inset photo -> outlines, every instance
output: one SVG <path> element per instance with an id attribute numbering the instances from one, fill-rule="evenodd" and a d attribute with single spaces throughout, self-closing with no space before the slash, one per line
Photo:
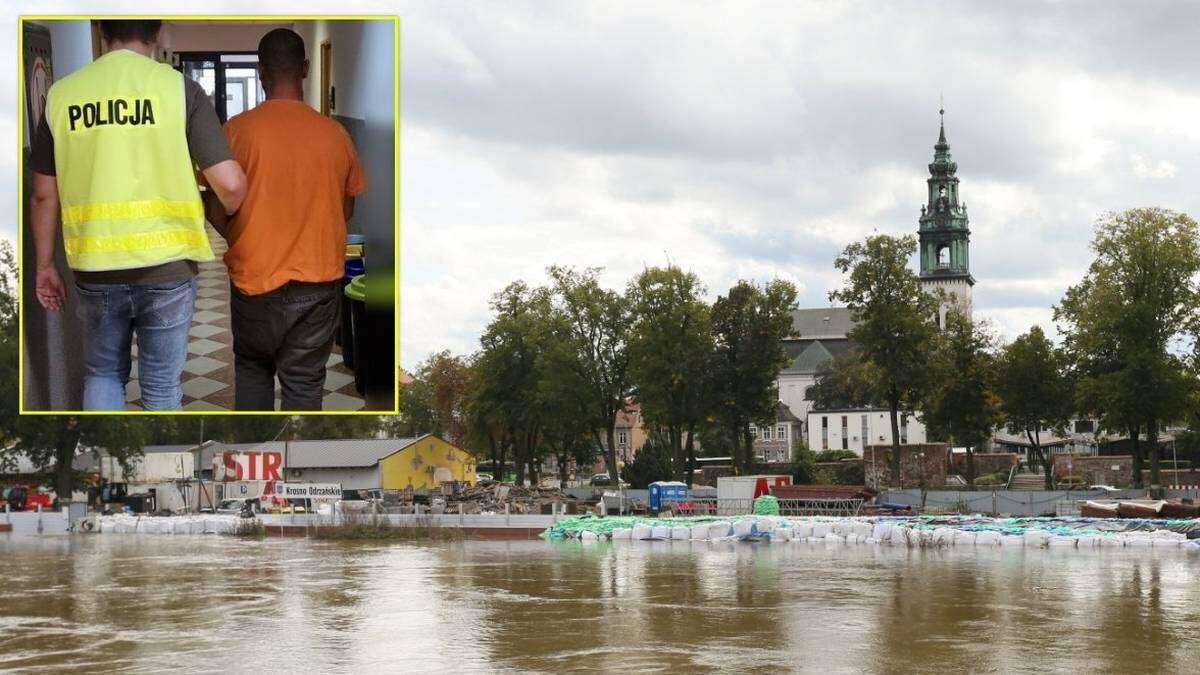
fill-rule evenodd
<path id="1" fill-rule="evenodd" d="M 18 249 L 21 338 L 21 412 L 375 413 L 397 410 L 396 267 L 398 239 L 398 18 L 391 17 L 22 17 L 20 21 L 21 222 Z"/>

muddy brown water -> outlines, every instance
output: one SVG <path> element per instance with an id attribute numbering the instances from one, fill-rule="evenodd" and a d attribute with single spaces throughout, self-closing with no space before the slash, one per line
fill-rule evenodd
<path id="1" fill-rule="evenodd" d="M 1200 555 L 1172 551 L 975 549 L 931 551 L 825 545 L 639 542 L 587 545 L 538 541 L 381 544 L 126 535 L 29 538 L 0 536 L 0 670 L 212 671 L 217 672 L 559 672 L 567 670 L 693 672 L 1196 672 L 1200 667 Z"/>

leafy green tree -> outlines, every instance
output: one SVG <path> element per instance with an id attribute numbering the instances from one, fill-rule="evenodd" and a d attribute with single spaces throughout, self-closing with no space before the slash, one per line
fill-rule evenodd
<path id="1" fill-rule="evenodd" d="M 81 474 L 73 467 L 74 457 L 85 452 L 103 449 L 128 472 L 141 456 L 146 437 L 144 418 L 128 416 L 103 416 L 33 415 L 21 417 L 17 425 L 18 442 L 9 452 L 21 452 L 40 470 L 52 476 L 54 488 L 60 500 L 69 501 L 74 488 L 80 485 Z"/>
<path id="2" fill-rule="evenodd" d="M 988 440 L 999 419 L 998 402 L 994 393 L 995 366 L 994 339 L 987 327 L 973 321 L 971 317 L 953 307 L 946 315 L 946 325 L 939 335 L 931 366 L 934 376 L 922 417 L 932 437 L 945 439 L 966 448 L 967 484 L 973 489 L 976 476 L 974 458 L 975 447 Z"/>
<path id="3" fill-rule="evenodd" d="M 821 409 L 852 408 L 873 406 L 875 393 L 872 389 L 873 376 L 870 372 L 870 364 L 862 358 L 858 351 L 851 348 L 818 367 L 815 378 L 813 396 L 814 408 Z"/>
<path id="4" fill-rule="evenodd" d="M 1073 408 L 1071 382 L 1067 376 L 1064 356 L 1046 337 L 1040 327 L 1034 325 L 1028 332 L 1020 336 L 1002 350 L 996 366 L 995 391 L 999 399 L 999 410 L 1003 423 L 1012 431 L 1025 434 L 1030 444 L 1030 452 L 1044 470 L 1046 490 L 1053 489 L 1052 456 L 1041 446 L 1041 432 L 1048 430 L 1063 432 Z"/>
<path id="5" fill-rule="evenodd" d="M 467 426 L 488 429 L 489 447 L 498 466 L 503 466 L 506 456 L 511 456 L 516 468 L 517 482 L 524 483 L 528 470 L 535 468 L 537 451 L 541 447 L 542 413 L 538 405 L 539 365 L 551 310 L 549 292 L 541 288 L 530 289 L 524 282 L 514 282 L 493 298 L 492 305 L 495 316 L 481 337 L 481 351 L 476 360 L 478 378 L 473 397 L 467 403 L 470 414 L 477 418 Z"/>
<path id="6" fill-rule="evenodd" d="M 792 331 L 791 312 L 795 306 L 797 292 L 794 285 L 784 280 L 775 280 L 762 287 L 745 280 L 736 283 L 727 294 L 714 302 L 711 312 L 711 329 L 715 342 L 715 350 L 710 368 L 714 420 L 727 429 L 735 468 L 740 472 L 748 472 L 753 462 L 753 439 L 750 432 L 750 424 L 766 425 L 774 422 L 778 402 L 777 379 L 779 373 L 790 361 L 782 342 Z"/>
<path id="7" fill-rule="evenodd" d="M 453 355 L 447 350 L 431 355 L 416 367 L 412 382 L 401 386 L 400 403 L 397 417 L 387 420 L 384 426 L 386 432 L 396 437 L 408 437 L 432 433 L 460 448 L 470 449 L 468 407 L 476 382 L 469 358 Z"/>
<path id="8" fill-rule="evenodd" d="M 399 394 L 398 415 L 386 421 L 386 433 L 395 438 L 415 437 L 428 433 L 436 433 L 437 422 L 433 407 L 433 386 L 427 381 L 417 377 L 411 382 L 401 385 Z"/>
<path id="9" fill-rule="evenodd" d="M 663 268 L 647 268 L 631 282 L 626 294 L 631 310 L 632 325 L 629 338 L 629 374 L 647 424 L 662 429 L 674 454 L 674 464 L 690 488 L 695 467 L 695 435 L 709 408 L 709 367 L 713 358 L 714 343 L 709 328 L 709 308 L 702 298 L 705 291 L 697 276 L 674 266 Z"/>
<path id="10" fill-rule="evenodd" d="M 629 314 L 627 303 L 619 293 L 601 287 L 598 278 L 600 270 L 592 268 L 579 272 L 566 267 L 549 267 L 556 312 L 561 316 L 570 350 L 568 358 L 555 366 L 569 369 L 576 376 L 579 386 L 575 392 L 582 415 L 581 420 L 592 432 L 598 445 L 604 448 L 606 465 L 610 476 L 619 475 L 614 426 L 617 414 L 624 410 L 631 391 L 628 348 Z"/>
<path id="11" fill-rule="evenodd" d="M 1098 412 L 1104 428 L 1128 430 L 1134 443 L 1135 484 L 1141 486 L 1142 453 L 1137 439 L 1144 429 L 1149 447 L 1151 488 L 1160 487 L 1159 429 L 1166 423 L 1184 419 L 1197 386 L 1184 357 L 1187 343 L 1200 333 L 1200 236 L 1196 222 L 1187 215 L 1160 208 L 1143 208 L 1102 215 L 1091 248 L 1095 256 L 1082 282 L 1070 288 L 1055 311 L 1078 377 L 1081 407 Z"/>
<path id="12" fill-rule="evenodd" d="M 304 415 L 296 417 L 292 426 L 294 432 L 290 438 L 300 440 L 366 439 L 377 438 L 383 427 L 381 417 L 369 415 Z"/>
<path id="13" fill-rule="evenodd" d="M 12 443 L 18 417 L 20 392 L 18 375 L 19 349 L 19 324 L 17 310 L 18 291 L 17 286 L 17 263 L 12 246 L 7 240 L 0 243 L 0 448 Z"/>
<path id="14" fill-rule="evenodd" d="M 622 477 L 633 489 L 646 489 L 651 482 L 672 480 L 675 475 L 675 470 L 673 458 L 676 453 L 671 447 L 668 440 L 660 434 L 653 434 L 637 453 L 632 461 L 623 468 Z"/>
<path id="15" fill-rule="evenodd" d="M 864 241 L 849 244 L 833 265 L 844 274 L 844 286 L 830 294 L 830 300 L 843 302 L 852 311 L 856 324 L 848 335 L 869 367 L 873 396 L 889 408 L 893 444 L 899 444 L 899 415 L 902 408 L 911 409 L 922 399 L 928 380 L 929 352 L 937 329 L 935 321 L 939 300 L 922 289 L 919 277 L 908 268 L 908 261 L 917 249 L 916 238 L 909 236 L 899 238 L 883 235 L 872 235 Z M 900 482 L 900 454 L 895 446 L 889 461 L 893 485 Z"/>

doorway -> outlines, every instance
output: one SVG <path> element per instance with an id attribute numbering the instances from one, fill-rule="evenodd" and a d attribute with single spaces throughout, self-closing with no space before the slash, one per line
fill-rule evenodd
<path id="1" fill-rule="evenodd" d="M 257 70 L 258 58 L 255 52 L 179 52 L 180 69 L 184 75 L 199 83 L 212 100 L 218 116 L 222 124 L 232 117 L 255 107 L 266 99 Z"/>

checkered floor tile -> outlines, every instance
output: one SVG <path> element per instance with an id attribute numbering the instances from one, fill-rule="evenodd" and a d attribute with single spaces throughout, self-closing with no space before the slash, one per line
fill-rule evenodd
<path id="1" fill-rule="evenodd" d="M 229 279 L 222 258 L 226 250 L 226 242 L 209 227 L 209 237 L 216 259 L 200 265 L 196 308 L 189 334 L 189 357 L 185 364 L 182 378 L 183 408 L 188 411 L 205 410 L 233 410 L 234 392 L 234 361 L 229 313 Z M 323 410 L 360 410 L 365 403 L 354 387 L 353 372 L 343 364 L 339 346 L 335 346 L 327 364 L 323 401 Z M 136 360 L 126 389 L 127 409 L 142 410 Z M 279 406 L 278 382 L 276 388 L 276 410 Z M 135 358 L 137 352 L 135 343 L 133 350 Z"/>

